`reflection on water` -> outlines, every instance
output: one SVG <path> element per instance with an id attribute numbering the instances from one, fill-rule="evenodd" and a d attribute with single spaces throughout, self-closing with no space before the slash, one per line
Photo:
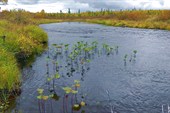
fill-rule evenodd
<path id="1" fill-rule="evenodd" d="M 50 49 L 41 56 L 37 58 L 32 67 L 25 68 L 23 71 L 23 77 L 22 92 L 21 96 L 17 98 L 16 107 L 12 112 L 36 113 L 42 112 L 49 113 L 70 113 L 75 111 L 69 110 L 74 102 L 79 104 L 82 101 L 88 104 L 78 112 L 95 113 L 157 113 L 161 113 L 163 108 L 164 112 L 167 112 L 168 105 L 170 101 L 170 90 L 169 86 L 170 82 L 170 71 L 168 67 L 170 67 L 170 47 L 169 45 L 170 41 L 169 37 L 170 33 L 166 31 L 158 30 L 148 30 L 142 29 L 122 28 L 108 27 L 99 25 L 80 23 L 61 23 L 55 24 L 40 25 L 48 32 L 49 38 L 49 45 Z M 71 63 L 66 60 L 69 53 L 58 53 L 58 55 L 54 54 L 56 52 L 48 52 L 50 51 L 54 51 L 53 44 L 68 44 L 71 48 L 75 43 L 83 41 L 90 43 L 96 40 L 101 46 L 103 42 L 112 46 L 119 45 L 119 50 L 108 56 L 106 54 L 102 54 L 98 51 L 89 58 L 91 62 L 83 64 L 79 63 L 81 60 Z M 71 96 L 66 95 L 62 87 L 74 85 L 74 80 L 81 80 L 81 85 L 76 96 L 73 100 Z M 53 94 L 53 98 L 41 103 L 37 98 L 37 88 L 44 88 L 44 96 Z M 48 76 L 52 76 L 58 70 L 61 78 L 57 80 L 48 82 Z M 47 58 L 49 55 L 51 59 L 57 60 L 58 66 L 53 62 Z M 134 54 L 134 50 L 138 50 L 135 60 L 133 60 Z M 53 87 L 53 83 L 55 83 L 55 87 Z M 64 104 L 64 111 L 63 108 L 63 102 Z"/>

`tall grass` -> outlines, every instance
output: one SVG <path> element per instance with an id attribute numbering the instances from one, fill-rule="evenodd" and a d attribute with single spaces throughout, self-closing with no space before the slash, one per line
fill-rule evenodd
<path id="1" fill-rule="evenodd" d="M 18 87 L 17 84 L 18 83 L 19 83 L 20 74 L 16 60 L 13 54 L 9 52 L 5 49 L 1 47 L 0 48 L 0 54 L 1 52 L 0 59 L 0 76 L 1 74 L 0 79 L 0 89 L 5 89 L 3 88 L 11 90 L 14 88 Z"/>
<path id="2" fill-rule="evenodd" d="M 1 20 L 0 23 L 0 66 L 0 89 L 11 89 L 16 86 L 14 84 L 19 81 L 19 70 L 18 65 L 16 61 L 21 58 L 28 58 L 28 57 L 36 54 L 40 54 L 44 49 L 44 46 L 47 42 L 47 35 L 42 29 L 35 25 L 25 24 L 16 24 L 6 20 Z M 1 38 L 1 36 L 6 36 L 5 41 Z"/>

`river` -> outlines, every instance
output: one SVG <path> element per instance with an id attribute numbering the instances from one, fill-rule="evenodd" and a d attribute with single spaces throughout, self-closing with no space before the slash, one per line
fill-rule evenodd
<path id="1" fill-rule="evenodd" d="M 45 113 L 72 113 L 70 112 L 79 113 L 148 113 L 162 113 L 160 112 L 168 113 L 168 104 L 170 104 L 170 32 L 162 30 L 143 29 L 129 28 L 113 27 L 95 24 L 91 24 L 75 22 L 65 22 L 63 23 L 57 23 L 40 25 L 48 34 L 49 40 L 48 44 L 49 48 L 54 44 L 58 44 L 63 43 L 72 45 L 79 41 L 83 41 L 88 42 L 97 41 L 99 44 L 106 43 L 110 45 L 118 45 L 119 49 L 117 53 L 108 57 L 106 56 L 97 57 L 92 60 L 89 65 L 90 69 L 83 75 L 77 73 L 73 76 L 69 77 L 65 76 L 65 69 L 60 73 L 63 77 L 56 82 L 56 90 L 57 94 L 60 98 L 56 100 L 52 100 L 45 102 Z M 46 58 L 49 51 L 45 51 L 41 56 L 37 57 L 34 63 L 29 67 L 24 68 L 22 71 L 22 87 L 21 85 L 22 93 L 16 100 L 16 107 L 12 111 L 13 113 L 17 112 L 30 113 L 39 113 L 37 94 L 37 89 L 40 88 L 48 89 L 46 63 L 47 63 Z M 86 97 L 83 99 L 87 105 L 81 111 L 63 110 L 63 101 L 62 101 L 64 93 L 60 86 L 66 86 L 72 83 L 76 79 L 80 80 L 81 87 L 77 96 L 79 102 L 83 94 Z M 125 54 L 128 54 L 128 59 L 135 49 L 137 53 L 135 61 L 125 63 L 123 59 Z M 53 74 L 52 63 L 49 63 L 49 74 Z M 58 63 L 62 63 L 61 59 Z M 49 93 L 47 90 L 45 93 Z"/>

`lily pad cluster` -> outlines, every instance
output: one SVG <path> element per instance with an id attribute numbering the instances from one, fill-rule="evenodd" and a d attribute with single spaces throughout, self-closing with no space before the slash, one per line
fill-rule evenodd
<path id="1" fill-rule="evenodd" d="M 38 89 L 38 94 L 37 98 L 40 100 L 43 100 L 43 102 L 48 100 L 55 99 L 59 100 L 56 89 L 60 89 L 64 91 L 64 95 L 60 95 L 63 99 L 63 110 L 64 112 L 68 112 L 68 108 L 70 110 L 77 111 L 82 110 L 80 111 L 85 112 L 83 108 L 87 105 L 85 101 L 86 101 L 85 98 L 80 98 L 82 99 L 77 98 L 77 95 L 81 95 L 79 93 L 79 89 L 81 86 L 81 81 L 83 82 L 86 76 L 86 74 L 90 69 L 90 63 L 96 58 L 102 56 L 106 56 L 106 57 L 111 55 L 118 54 L 118 52 L 119 46 L 111 46 L 107 44 L 103 43 L 104 44 L 100 44 L 96 41 L 94 41 L 90 43 L 82 41 L 80 41 L 74 44 L 64 44 L 62 43 L 58 44 L 54 44 L 49 48 L 48 48 L 46 60 L 46 68 L 47 72 L 46 72 L 48 88 L 50 93 L 47 93 L 45 96 L 44 89 Z M 74 75 L 81 77 L 80 80 L 74 80 L 74 84 L 66 85 L 64 86 L 59 84 L 59 81 L 62 80 L 68 79 L 71 77 L 76 76 Z M 41 108 L 43 108 L 42 106 L 41 104 Z M 68 104 L 71 103 L 71 105 Z"/>
<path id="2" fill-rule="evenodd" d="M 124 62 L 126 63 L 128 59 L 129 56 L 129 62 L 136 61 L 137 50 L 133 50 L 133 53 L 129 55 L 127 54 L 124 55 Z"/>

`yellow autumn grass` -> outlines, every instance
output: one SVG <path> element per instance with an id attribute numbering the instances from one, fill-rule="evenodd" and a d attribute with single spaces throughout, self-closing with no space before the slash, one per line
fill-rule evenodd
<path id="1" fill-rule="evenodd" d="M 18 66 L 19 65 L 17 62 L 18 57 L 23 57 L 21 56 L 28 57 L 32 55 L 39 54 L 44 50 L 44 46 L 47 42 L 47 35 L 42 29 L 35 25 L 19 25 L 6 20 L 0 20 L 0 89 L 12 89 L 16 87 L 15 84 L 17 84 L 20 80 L 20 76 L 19 78 L 20 72 Z M 5 42 L 3 41 L 2 36 L 6 36 Z"/>

